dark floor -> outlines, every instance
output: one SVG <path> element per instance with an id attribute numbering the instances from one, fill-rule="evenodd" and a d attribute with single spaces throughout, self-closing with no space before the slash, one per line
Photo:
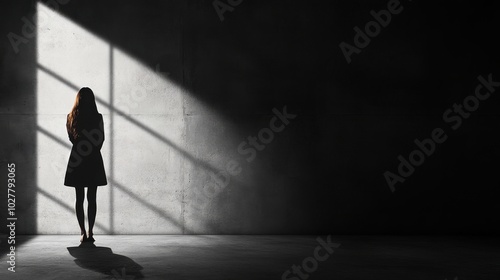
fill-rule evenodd
<path id="1" fill-rule="evenodd" d="M 437 237 L 415 236 L 410 237 L 394 236 L 348 236 L 320 237 L 324 242 L 322 246 L 316 236 L 269 236 L 151 235 L 96 236 L 95 247 L 79 248 L 79 236 L 67 235 L 17 236 L 15 273 L 8 272 L 5 238 L 1 244 L 2 250 L 0 279 L 179 279 L 241 279 L 374 279 L 387 280 L 392 279 L 461 280 L 500 279 L 500 237 Z M 302 266 L 293 271 L 292 265 Z"/>

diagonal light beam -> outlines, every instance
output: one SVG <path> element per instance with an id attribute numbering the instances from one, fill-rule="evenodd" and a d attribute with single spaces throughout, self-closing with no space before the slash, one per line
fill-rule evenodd
<path id="1" fill-rule="evenodd" d="M 144 124 L 131 117 L 124 112 L 110 105 L 104 101 L 100 98 L 96 96 L 96 101 L 110 110 L 112 110 L 125 119 L 148 133 L 171 147 L 179 153 L 184 157 L 192 162 L 196 165 L 205 169 L 212 172 L 217 173 L 218 171 L 216 168 L 205 162 L 201 160 L 196 158 L 183 149 L 178 145 L 173 142 L 169 139 L 150 128 Z M 40 64 L 36 64 L 38 68 L 48 74 L 62 83 L 78 91 L 80 88 L 76 85 L 65 79 L 60 75 L 49 69 Z"/>

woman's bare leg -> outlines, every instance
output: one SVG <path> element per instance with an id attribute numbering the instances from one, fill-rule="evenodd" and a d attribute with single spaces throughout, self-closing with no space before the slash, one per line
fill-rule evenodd
<path id="1" fill-rule="evenodd" d="M 76 198 L 75 209 L 77 218 L 81 231 L 81 235 L 84 235 L 86 232 L 85 228 L 84 213 L 83 205 L 84 201 L 84 188 L 82 187 L 75 187 L 76 194 Z"/>
<path id="2" fill-rule="evenodd" d="M 93 237 L 93 229 L 95 222 L 97 207 L 96 198 L 97 186 L 94 186 L 90 187 L 89 185 L 87 192 L 88 210 L 89 230 L 89 236 L 88 234 L 89 239 Z"/>

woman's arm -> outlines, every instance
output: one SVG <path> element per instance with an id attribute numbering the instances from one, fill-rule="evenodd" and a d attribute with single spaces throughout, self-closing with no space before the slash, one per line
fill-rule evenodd
<path id="1" fill-rule="evenodd" d="M 74 140 L 73 136 L 70 131 L 69 115 L 68 113 L 67 118 L 66 127 L 68 135 L 68 137 L 71 143 L 74 144 Z"/>
<path id="2" fill-rule="evenodd" d="M 102 135 L 101 139 L 102 139 L 99 144 L 98 146 L 99 150 L 102 148 L 103 143 L 105 139 L 104 126 L 103 118 L 102 114 L 98 114 L 100 115 L 99 128 L 102 134 L 100 135 Z"/>

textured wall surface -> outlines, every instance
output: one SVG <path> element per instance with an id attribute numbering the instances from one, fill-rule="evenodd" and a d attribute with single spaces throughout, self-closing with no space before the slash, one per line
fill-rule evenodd
<path id="1" fill-rule="evenodd" d="M 168 78 L 169 73 L 161 73 L 161 63 L 149 67 L 107 39 L 96 35 L 64 16 L 56 13 L 43 4 L 38 4 L 38 19 L 46 14 L 46 20 L 37 26 L 37 122 L 41 132 L 37 134 L 37 160 L 47 164 L 38 165 L 38 182 L 41 192 L 54 195 L 59 202 L 71 208 L 74 197 L 74 188 L 61 187 L 69 148 L 64 126 L 67 112 L 71 108 L 75 93 L 80 87 L 87 86 L 94 90 L 100 111 L 104 116 L 106 140 L 102 150 L 109 185 L 99 189 L 99 230 L 104 233 L 167 233 L 206 232 L 206 228 L 201 221 L 209 210 L 211 202 L 192 210 L 196 195 L 208 200 L 203 193 L 204 184 L 209 181 L 207 172 L 218 173 L 216 164 L 225 160 L 224 152 L 229 143 L 220 142 L 231 138 L 231 133 L 220 134 L 228 125 L 216 114 L 209 111 L 196 98 L 188 98 L 188 92 L 180 85 Z M 42 194 L 37 200 L 37 215 L 54 219 L 38 219 L 37 233 L 70 233 L 74 231 L 72 211 L 61 211 L 61 205 L 54 207 L 54 199 Z M 168 38 L 166 56 L 181 57 L 179 29 L 160 34 Z M 176 16 L 168 22 L 174 25 L 180 18 Z"/>
<path id="2" fill-rule="evenodd" d="M 479 84 L 478 75 L 500 81 L 498 43 L 492 41 L 494 10 L 484 1 L 430 7 L 416 1 L 400 1 L 402 10 L 363 47 L 356 45 L 356 27 L 363 29 L 374 17 L 369 11 L 387 9 L 388 1 L 327 1 L 308 5 L 303 1 L 244 1 L 221 14 L 210 1 L 55 1 L 19 1 L 5 6 L 0 13 L 1 48 L 0 143 L 0 180 L 6 182 L 8 162 L 16 163 L 18 233 L 77 233 L 73 189 L 62 185 L 70 148 L 64 124 L 78 89 L 87 85 L 95 91 L 99 111 L 104 115 L 106 138 L 102 151 L 109 183 L 98 191 L 97 233 L 133 234 L 188 233 L 239 234 L 396 233 L 498 233 L 498 148 L 499 98 L 494 93 L 465 119 L 459 129 L 452 129 L 442 114 L 473 93 Z M 407 159 L 416 146 L 415 141 L 430 138 L 434 128 L 443 128 L 448 138 L 392 192 L 383 174 L 388 171 L 398 174 L 399 155 Z M 350 64 L 340 47 L 341 41 L 360 48 L 350 56 Z M 0 190 L 0 219 L 6 219 L 6 192 Z M 11 32 L 24 39 L 13 46 Z"/>

